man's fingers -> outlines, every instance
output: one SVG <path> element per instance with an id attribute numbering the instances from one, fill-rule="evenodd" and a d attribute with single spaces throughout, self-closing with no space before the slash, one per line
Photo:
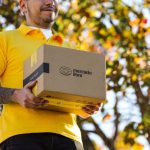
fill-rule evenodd
<path id="1" fill-rule="evenodd" d="M 85 105 L 87 106 L 83 107 L 83 110 L 87 113 L 91 115 L 97 113 L 99 110 L 99 105 Z"/>
<path id="2" fill-rule="evenodd" d="M 48 100 L 45 100 L 41 98 L 37 97 L 36 97 L 31 93 L 29 93 L 28 96 L 29 102 L 33 104 L 39 105 L 48 104 Z"/>
<path id="3" fill-rule="evenodd" d="M 48 103 L 48 100 L 44 100 L 43 98 L 36 97 L 32 100 L 36 103 Z"/>
<path id="4" fill-rule="evenodd" d="M 29 108 L 37 108 L 41 106 L 42 105 L 37 104 L 29 103 L 31 102 L 26 102 L 26 105 L 25 103 L 24 107 Z"/>
<path id="5" fill-rule="evenodd" d="M 24 107 L 29 108 L 39 108 L 46 105 L 48 103 L 35 103 L 27 101 L 26 101 L 24 105 Z"/>
<path id="6" fill-rule="evenodd" d="M 95 112 L 90 109 L 86 107 L 81 108 L 87 113 L 91 115 Z"/>
<path id="7" fill-rule="evenodd" d="M 27 96 L 27 102 L 34 104 L 35 104 L 34 98 L 35 99 L 36 98 L 32 93 L 28 93 Z"/>
<path id="8" fill-rule="evenodd" d="M 26 108 L 33 108 L 37 107 L 37 105 L 27 102 L 24 104 L 25 109 Z"/>
<path id="9" fill-rule="evenodd" d="M 37 81 L 35 80 L 28 83 L 28 84 L 23 87 L 31 89 L 36 85 Z"/>
<path id="10" fill-rule="evenodd" d="M 33 100 L 33 101 L 35 104 L 44 105 L 48 104 L 50 102 L 47 100 L 45 100 L 41 98 L 35 97 Z"/>
<path id="11" fill-rule="evenodd" d="M 98 111 L 99 110 L 99 106 L 95 105 L 86 105 L 85 108 L 90 109 L 88 110 Z"/>
<path id="12" fill-rule="evenodd" d="M 101 108 L 103 105 L 103 103 L 98 103 L 98 106 Z"/>

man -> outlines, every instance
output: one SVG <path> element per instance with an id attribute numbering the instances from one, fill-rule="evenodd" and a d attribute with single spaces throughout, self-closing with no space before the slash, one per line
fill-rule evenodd
<path id="1" fill-rule="evenodd" d="M 57 17 L 58 9 L 57 2 L 54 0 L 19 0 L 19 4 L 21 12 L 21 14 L 25 15 L 26 20 L 26 24 L 22 24 L 18 29 L 10 31 L 0 33 L 0 81 L 1 85 L 0 90 L 0 103 L 3 104 L 3 109 L 0 118 L 0 141 L 3 150 L 79 150 L 83 149 L 82 146 L 81 137 L 79 128 L 76 123 L 76 115 L 68 113 L 64 113 L 52 111 L 42 110 L 38 109 L 39 106 L 46 105 L 47 101 L 34 96 L 32 90 L 37 81 L 33 81 L 23 87 L 22 83 L 23 79 L 23 62 L 39 47 L 43 44 L 51 44 L 51 40 L 53 36 L 51 31 L 52 25 Z M 89 116 L 99 110 L 100 104 L 94 107 L 90 105 L 82 109 L 89 114 Z"/>

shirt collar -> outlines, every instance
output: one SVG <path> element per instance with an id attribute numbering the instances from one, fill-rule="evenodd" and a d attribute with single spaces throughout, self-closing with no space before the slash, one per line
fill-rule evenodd
<path id="1" fill-rule="evenodd" d="M 35 30 L 40 30 L 40 28 L 36 28 L 35 26 L 35 28 L 27 26 L 28 25 L 23 24 L 22 23 L 18 29 L 19 31 L 25 35 L 26 35 L 32 31 Z M 53 34 L 55 34 L 57 32 L 52 29 L 51 32 Z M 46 30 L 47 30 L 47 29 L 46 28 Z"/>
<path id="2" fill-rule="evenodd" d="M 53 45 L 57 45 L 62 46 L 64 43 L 64 39 L 62 35 L 57 33 L 56 31 L 52 29 L 52 35 L 53 33 L 52 37 L 49 38 L 49 42 L 53 43 Z M 27 35 L 31 32 L 37 30 L 38 30 L 42 33 L 43 32 L 39 30 L 41 29 L 34 29 L 24 24 L 21 24 L 19 28 L 17 30 L 21 32 L 22 34 Z"/>
<path id="3" fill-rule="evenodd" d="M 53 34 L 51 29 L 45 29 L 32 26 L 27 26 L 29 27 L 36 30 L 40 30 L 44 35 L 46 39 L 49 39 Z"/>
<path id="4" fill-rule="evenodd" d="M 36 29 L 34 29 L 29 27 L 24 24 L 21 24 L 19 28 L 18 29 L 19 31 L 25 35 L 26 35 L 30 32 L 34 30 Z"/>

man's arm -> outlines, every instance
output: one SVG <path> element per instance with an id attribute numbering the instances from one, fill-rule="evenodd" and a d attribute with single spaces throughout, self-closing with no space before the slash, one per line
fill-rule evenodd
<path id="1" fill-rule="evenodd" d="M 32 90 L 33 86 L 34 87 L 36 83 L 36 81 L 31 81 L 31 82 L 27 84 L 24 88 L 20 89 L 13 89 L 0 87 L 0 104 L 5 104 L 13 102 L 17 103 L 24 107 L 31 108 L 39 108 L 37 107 L 42 106 L 48 104 L 48 101 L 37 97 L 33 95 Z"/>
<path id="2" fill-rule="evenodd" d="M 12 96 L 14 92 L 16 89 L 6 88 L 4 88 L 0 87 L 0 104 L 3 104 L 12 103 Z"/>

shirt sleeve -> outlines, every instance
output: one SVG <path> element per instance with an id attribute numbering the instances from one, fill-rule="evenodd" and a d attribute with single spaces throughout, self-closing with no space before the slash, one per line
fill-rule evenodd
<path id="1" fill-rule="evenodd" d="M 1 77 L 4 72 L 6 68 L 6 59 L 7 61 L 6 57 L 6 53 L 7 55 L 6 50 L 7 52 L 6 46 L 6 42 L 4 37 L 4 33 L 1 32 L 0 35 L 0 79 Z"/>

